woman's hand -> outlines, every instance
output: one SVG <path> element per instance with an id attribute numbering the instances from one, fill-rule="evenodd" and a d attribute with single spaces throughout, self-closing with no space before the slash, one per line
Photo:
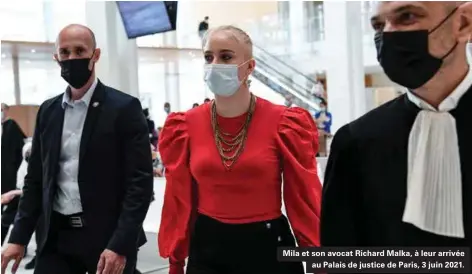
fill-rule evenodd
<path id="1" fill-rule="evenodd" d="M 155 168 L 153 171 L 155 177 L 163 177 L 162 170 L 159 168 Z"/>

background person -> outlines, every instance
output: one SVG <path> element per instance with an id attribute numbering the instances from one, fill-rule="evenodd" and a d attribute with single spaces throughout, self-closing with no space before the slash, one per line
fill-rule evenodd
<path id="1" fill-rule="evenodd" d="M 1 116 L 2 126 L 1 155 L 1 193 L 3 194 L 16 189 L 17 181 L 17 172 L 22 160 L 22 149 L 24 145 L 24 140 L 26 137 L 19 125 L 12 119 L 11 119 L 9 114 L 10 108 L 7 104 L 3 103 L 1 105 L 2 118 Z M 10 208 L 17 207 L 10 203 Z M 4 207 L 2 205 L 2 212 Z"/>
<path id="2" fill-rule="evenodd" d="M 17 173 L 23 159 L 22 152 L 24 141 L 26 137 L 19 125 L 9 116 L 10 107 L 7 104 L 1 103 L 2 119 L 2 129 L 1 152 L 1 193 L 3 194 L 10 193 L 4 197 L 4 201 L 8 201 L 8 206 L 2 203 L 1 228 L 1 242 L 2 246 L 17 212 L 19 197 L 18 195 L 13 195 L 17 192 L 10 192 L 17 189 Z"/>
<path id="3" fill-rule="evenodd" d="M 151 144 L 156 145 L 157 145 L 157 132 L 155 128 L 155 125 L 154 121 L 150 118 L 149 109 L 147 108 L 143 110 L 143 113 L 146 119 L 150 141 Z"/>
<path id="4" fill-rule="evenodd" d="M 22 188 L 24 184 L 24 177 L 26 176 L 27 172 L 27 168 L 31 151 L 31 142 L 26 142 L 23 147 L 22 152 L 22 159 L 23 159 L 18 170 L 17 175 L 17 182 L 16 189 L 12 190 L 9 191 L 1 195 L 1 203 L 2 205 L 6 205 L 8 204 L 15 198 L 22 195 Z M 6 234 L 8 234 L 8 228 L 5 233 Z M 2 227 L 2 235 L 4 230 Z M 2 237 L 3 239 L 3 234 Z"/>
<path id="5" fill-rule="evenodd" d="M 208 31 L 209 27 L 209 17 L 207 16 L 205 16 L 203 21 L 200 22 L 198 28 L 198 34 L 200 38 L 203 38 L 204 34 Z"/>
<path id="6" fill-rule="evenodd" d="M 171 112 L 171 106 L 169 102 L 165 102 L 164 105 L 164 110 L 167 115 L 169 115 Z"/>
<path id="7" fill-rule="evenodd" d="M 328 111 L 327 106 L 326 100 L 322 100 L 320 103 L 320 111 L 317 112 L 314 116 L 319 132 L 319 156 L 323 157 L 327 155 L 327 139 L 331 136 L 332 114 Z"/>

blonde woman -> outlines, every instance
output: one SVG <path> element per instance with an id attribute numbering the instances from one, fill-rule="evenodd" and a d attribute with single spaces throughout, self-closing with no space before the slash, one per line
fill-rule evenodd
<path id="1" fill-rule="evenodd" d="M 289 222 L 300 246 L 319 246 L 320 185 L 315 157 L 318 147 L 318 134 L 311 114 L 300 108 L 287 108 L 254 96 L 249 90 L 247 80 L 256 65 L 252 55 L 252 43 L 250 37 L 243 31 L 230 25 L 208 31 L 203 40 L 203 48 L 205 59 L 205 81 L 215 96 L 214 100 L 183 113 L 170 113 L 160 136 L 159 149 L 165 169 L 166 186 L 162 218 L 158 238 L 160 255 L 170 259 L 170 274 L 183 274 L 184 260 L 189 256 L 187 274 L 265 274 L 303 274 L 302 263 L 281 263 L 277 261 L 277 246 L 295 246 L 295 239 L 291 233 Z M 281 212 L 283 193 L 288 219 Z"/>

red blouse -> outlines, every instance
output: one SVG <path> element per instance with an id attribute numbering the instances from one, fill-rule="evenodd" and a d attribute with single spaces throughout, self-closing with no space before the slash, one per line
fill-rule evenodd
<path id="1" fill-rule="evenodd" d="M 287 214 L 299 246 L 319 246 L 319 222 L 322 186 L 317 175 L 316 155 L 318 148 L 318 133 L 312 117 L 308 112 L 300 108 L 289 108 L 273 104 L 261 98 L 257 98 L 254 114 L 250 124 L 244 150 L 231 169 L 227 170 L 223 164 L 217 149 L 211 125 L 211 104 L 205 104 L 184 113 L 171 113 L 167 119 L 159 138 L 159 149 L 165 169 L 166 185 L 162 215 L 158 238 L 159 251 L 162 257 L 170 257 L 171 263 L 182 263 L 188 255 L 188 245 L 193 213 L 197 211 L 225 223 L 246 223 L 263 221 L 280 217 L 282 197 L 281 185 L 283 180 L 283 193 Z M 240 129 L 246 118 L 245 114 L 234 118 L 217 117 L 219 124 L 224 132 L 234 133 Z M 193 194 L 198 192 L 198 206 Z"/>

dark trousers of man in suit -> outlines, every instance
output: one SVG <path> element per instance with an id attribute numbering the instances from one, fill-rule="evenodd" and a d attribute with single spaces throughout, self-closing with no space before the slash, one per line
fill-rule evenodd
<path id="1" fill-rule="evenodd" d="M 93 250 L 89 247 L 94 245 L 90 242 L 89 231 L 85 221 L 83 227 L 72 227 L 65 217 L 59 213 L 53 212 L 51 217 L 50 228 L 44 248 L 38 252 L 34 274 L 75 274 L 96 273 L 100 255 L 103 250 Z M 127 258 L 126 266 L 122 274 L 133 274 L 136 267 L 137 251 L 136 256 Z"/>

